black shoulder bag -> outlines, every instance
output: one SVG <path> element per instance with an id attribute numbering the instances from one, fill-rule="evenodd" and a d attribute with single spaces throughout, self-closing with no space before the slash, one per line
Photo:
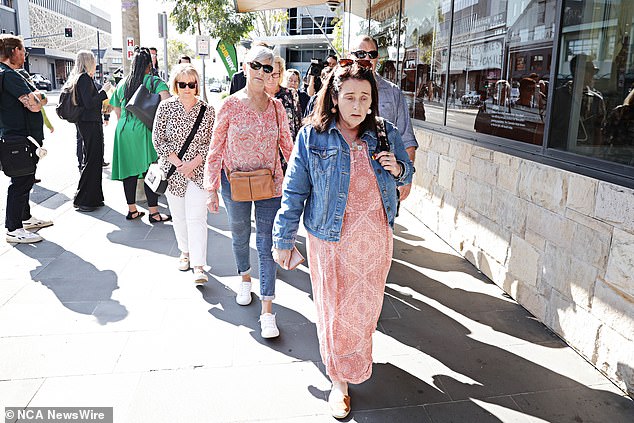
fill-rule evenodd
<path id="1" fill-rule="evenodd" d="M 176 170 L 176 167 L 172 164 L 166 176 L 161 169 L 160 163 L 152 163 L 149 168 L 144 179 L 145 182 L 152 191 L 158 194 L 164 194 L 167 189 L 168 181 Z M 180 160 L 183 157 L 195 135 L 199 127 L 207 108 L 203 103 L 193 127 L 181 149 L 177 155 Z"/>
<path id="2" fill-rule="evenodd" d="M 158 78 L 150 75 L 150 89 L 147 88 L 145 82 L 140 85 L 127 103 L 125 109 L 130 113 L 131 113 L 145 125 L 148 129 L 152 130 L 154 120 L 158 106 L 161 100 L 160 94 L 154 92 L 156 87 Z"/>

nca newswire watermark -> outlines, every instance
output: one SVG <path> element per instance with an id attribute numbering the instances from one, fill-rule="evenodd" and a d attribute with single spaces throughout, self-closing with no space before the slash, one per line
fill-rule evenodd
<path id="1" fill-rule="evenodd" d="M 26 423 L 113 423 L 113 407 L 10 407 L 5 407 L 5 423 L 11 423 L 15 422 Z"/>

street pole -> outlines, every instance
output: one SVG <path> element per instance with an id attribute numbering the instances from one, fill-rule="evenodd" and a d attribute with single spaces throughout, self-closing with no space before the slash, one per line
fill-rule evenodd
<path id="1" fill-rule="evenodd" d="M 168 37 L 167 20 L 167 16 L 166 12 L 162 12 L 163 28 L 163 55 L 164 61 L 165 77 L 166 81 L 169 80 L 169 75 L 168 52 Z"/>
<path id="2" fill-rule="evenodd" d="M 202 99 L 206 102 L 208 102 L 206 94 L 206 86 L 205 65 L 205 61 L 206 55 L 201 55 L 202 63 L 202 85 L 201 89 L 202 93 Z"/>
<path id="3" fill-rule="evenodd" d="M 99 83 L 102 84 L 103 80 L 103 72 L 101 68 L 101 64 L 100 59 L 101 56 L 100 51 L 100 33 L 98 28 L 97 30 L 97 68 L 99 71 Z"/>
<path id="4" fill-rule="evenodd" d="M 121 0 L 122 14 L 122 27 L 123 63 L 124 75 L 128 75 L 130 71 L 131 61 L 131 56 L 129 57 L 127 50 L 127 42 L 128 38 L 131 38 L 135 46 L 141 45 L 140 44 L 139 13 L 138 0 Z"/>

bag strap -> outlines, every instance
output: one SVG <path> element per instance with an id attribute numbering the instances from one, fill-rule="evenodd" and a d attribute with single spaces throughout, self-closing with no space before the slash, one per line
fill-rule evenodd
<path id="1" fill-rule="evenodd" d="M 202 104 L 196 120 L 185 142 L 177 155 L 179 159 L 182 159 L 189 146 L 195 135 L 199 127 L 207 108 L 205 104 Z M 165 179 L 169 179 L 175 171 L 177 167 L 172 164 Z"/>
<path id="2" fill-rule="evenodd" d="M 277 163 L 279 159 L 280 138 L 279 117 L 278 118 L 277 108 L 274 101 L 270 97 L 268 101 L 272 101 L 275 113 L 276 120 L 277 134 L 275 154 L 274 166 L 273 173 L 274 178 L 276 170 L 277 166 Z M 225 164 L 225 174 L 230 182 L 230 176 L 231 172 Z"/>

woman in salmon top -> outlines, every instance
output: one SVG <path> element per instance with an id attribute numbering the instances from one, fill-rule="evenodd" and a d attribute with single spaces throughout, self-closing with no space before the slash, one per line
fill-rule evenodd
<path id="1" fill-rule="evenodd" d="M 209 191 L 208 210 L 217 214 L 219 205 L 217 190 L 221 187 L 223 200 L 227 210 L 232 234 L 232 247 L 238 273 L 242 278 L 236 301 L 239 305 L 248 305 L 251 301 L 251 288 L 249 242 L 251 230 L 251 210 L 255 205 L 256 235 L 262 308 L 260 319 L 262 338 L 272 338 L 278 336 L 279 332 L 272 309 L 272 301 L 275 296 L 276 265 L 271 254 L 273 221 L 280 206 L 283 176 L 278 149 L 278 144 L 284 157 L 287 161 L 293 147 L 287 115 L 282 103 L 266 94 L 265 83 L 273 71 L 273 52 L 266 47 L 255 46 L 248 53 L 243 67 L 247 82 L 246 87 L 227 98 L 218 111 L 205 168 L 205 188 Z M 275 194 L 273 198 L 251 202 L 240 202 L 231 200 L 231 187 L 225 171 L 250 171 L 264 168 L 269 169 L 274 173 Z"/>

